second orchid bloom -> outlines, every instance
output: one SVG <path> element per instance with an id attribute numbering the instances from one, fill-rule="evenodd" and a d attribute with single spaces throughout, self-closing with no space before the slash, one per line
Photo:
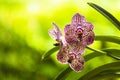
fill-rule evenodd
<path id="1" fill-rule="evenodd" d="M 93 43 L 95 37 L 94 36 L 93 28 L 94 28 L 92 24 L 90 22 L 86 22 L 86 21 L 85 17 L 81 15 L 78 13 L 76 13 L 72 18 L 71 24 L 66 25 L 64 29 L 65 36 L 65 38 L 62 34 L 58 26 L 54 23 L 53 22 L 54 29 L 50 30 L 49 31 L 49 35 L 59 43 L 60 47 L 60 49 L 57 55 L 57 60 L 64 64 L 68 63 L 73 70 L 77 72 L 79 72 L 83 69 L 84 63 L 85 62 L 83 57 L 82 54 L 84 53 L 85 47 Z"/>

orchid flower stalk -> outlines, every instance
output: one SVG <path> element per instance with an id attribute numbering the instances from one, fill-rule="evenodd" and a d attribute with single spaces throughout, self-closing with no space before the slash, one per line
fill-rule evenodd
<path id="1" fill-rule="evenodd" d="M 68 64 L 70 65 L 71 69 L 72 69 L 77 72 L 79 72 L 83 69 L 85 60 L 84 59 L 82 55 L 84 53 L 85 49 L 85 47 L 93 43 L 94 41 L 95 36 L 94 35 L 93 28 L 94 28 L 92 24 L 90 22 L 86 22 L 86 21 L 85 17 L 81 15 L 78 13 L 76 13 L 72 18 L 71 24 L 67 24 L 64 29 L 65 36 L 63 36 L 58 26 L 54 23 L 53 22 L 54 29 L 49 30 L 49 35 L 55 40 L 59 43 L 60 49 L 57 55 L 57 60 L 62 63 L 65 64 L 69 63 Z"/>

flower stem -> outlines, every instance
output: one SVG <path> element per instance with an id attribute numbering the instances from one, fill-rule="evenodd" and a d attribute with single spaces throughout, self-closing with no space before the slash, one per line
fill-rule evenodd
<path id="1" fill-rule="evenodd" d="M 106 54 L 108 54 L 106 52 L 99 50 L 94 49 L 89 47 L 85 47 L 88 49 L 99 53 Z"/>

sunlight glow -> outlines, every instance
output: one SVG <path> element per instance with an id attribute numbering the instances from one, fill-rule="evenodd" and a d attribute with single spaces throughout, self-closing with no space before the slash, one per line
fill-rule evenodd
<path id="1" fill-rule="evenodd" d="M 28 13 L 33 14 L 35 14 L 39 12 L 40 8 L 40 4 L 38 3 L 30 3 L 27 5 L 27 9 Z"/>

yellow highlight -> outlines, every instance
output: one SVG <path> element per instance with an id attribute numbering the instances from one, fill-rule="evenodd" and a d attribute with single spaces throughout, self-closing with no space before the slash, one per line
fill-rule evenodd
<path id="1" fill-rule="evenodd" d="M 38 3 L 29 3 L 27 6 L 27 10 L 29 14 L 35 14 L 39 12 L 40 10 L 40 4 Z"/>

